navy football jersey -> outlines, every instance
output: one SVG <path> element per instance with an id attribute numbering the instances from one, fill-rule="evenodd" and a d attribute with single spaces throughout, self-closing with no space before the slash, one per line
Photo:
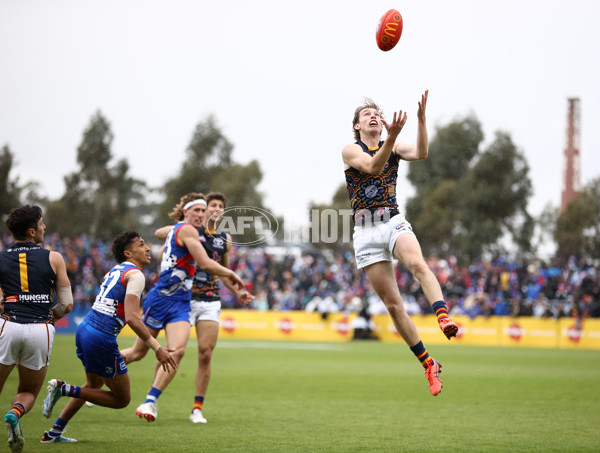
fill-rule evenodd
<path id="1" fill-rule="evenodd" d="M 193 280 L 192 293 L 192 299 L 206 301 L 215 301 L 220 299 L 219 292 L 218 277 L 212 275 L 198 268 Z M 217 233 L 208 233 L 203 226 L 199 228 L 200 240 L 209 257 L 220 264 L 223 257 L 227 250 L 227 236 L 225 232 Z"/>
<path id="2" fill-rule="evenodd" d="M 32 242 L 17 242 L 0 253 L 0 284 L 4 298 L 4 311 L 3 318 L 18 323 L 45 323 L 52 322 L 52 314 L 51 310 L 54 300 L 54 292 L 56 288 L 56 275 L 49 261 L 50 251 Z"/>

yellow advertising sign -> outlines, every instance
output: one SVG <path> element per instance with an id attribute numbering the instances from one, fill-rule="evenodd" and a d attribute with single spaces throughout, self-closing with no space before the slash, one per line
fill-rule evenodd
<path id="1" fill-rule="evenodd" d="M 236 310 L 223 310 L 221 315 L 220 338 L 286 340 L 335 341 L 347 341 L 352 339 L 353 333 L 351 326 L 352 319 L 357 315 L 346 315 L 341 313 L 331 314 L 324 320 L 319 313 L 309 313 L 297 311 L 289 312 Z"/>
<path id="2" fill-rule="evenodd" d="M 457 336 L 449 342 L 442 333 L 434 315 L 412 316 L 412 318 L 425 345 L 433 344 L 526 347 L 600 349 L 600 319 L 587 319 L 580 323 L 570 317 L 558 320 L 526 317 L 513 318 L 507 317 L 471 318 L 464 316 L 457 316 L 452 319 L 460 325 Z M 357 314 L 331 314 L 324 319 L 317 313 L 308 313 L 300 311 L 279 312 L 275 311 L 222 310 L 219 338 L 246 339 L 310 341 L 349 341 L 353 339 L 352 322 Z M 377 315 L 372 317 L 375 327 L 374 333 L 380 341 L 404 343 L 388 315 Z M 123 330 L 123 336 L 135 336 L 127 325 Z M 195 338 L 195 329 L 192 329 L 191 338 Z M 160 339 L 165 334 L 161 330 Z"/>
<path id="3" fill-rule="evenodd" d="M 526 317 L 512 318 L 502 317 L 497 319 L 499 319 L 501 328 L 500 345 L 505 346 L 549 347 L 558 347 L 558 322 L 551 319 L 541 319 Z"/>
<path id="4" fill-rule="evenodd" d="M 558 338 L 559 347 L 564 348 L 593 349 L 600 349 L 600 319 L 585 319 L 580 322 L 573 319 L 564 318 L 559 321 Z"/>
<path id="5" fill-rule="evenodd" d="M 460 325 L 456 338 L 450 342 L 442 335 L 437 323 L 435 316 L 431 315 L 412 317 L 421 338 L 425 344 L 462 344 L 486 346 L 505 346 L 528 347 L 600 349 L 600 319 L 586 319 L 579 325 L 573 318 L 564 318 L 557 321 L 545 318 L 541 319 L 526 317 L 513 318 L 505 317 L 492 317 L 486 318 L 480 317 L 473 319 L 463 316 L 457 316 L 452 319 Z M 380 315 L 373 318 L 377 327 L 376 333 L 382 341 L 403 342 L 402 338 L 397 333 L 389 316 Z"/>

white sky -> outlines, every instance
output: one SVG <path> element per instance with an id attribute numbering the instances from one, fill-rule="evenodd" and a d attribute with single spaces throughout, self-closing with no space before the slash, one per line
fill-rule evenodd
<path id="1" fill-rule="evenodd" d="M 277 0 L 182 1 L 132 0 L 128 1 L 98 0 L 0 0 L 0 146 L 8 144 L 17 158 L 16 170 L 21 182 L 38 181 L 49 198 L 57 198 L 64 193 L 63 176 L 76 170 L 76 150 L 92 115 L 99 109 L 112 125 L 114 157 L 128 159 L 134 176 L 156 187 L 177 173 L 196 124 L 212 113 L 234 146 L 234 160 L 244 163 L 257 158 L 265 175 L 259 189 L 264 193 L 266 205 L 277 214 L 292 209 L 305 209 L 310 202 L 328 202 L 344 177 L 340 153 L 343 146 L 352 141 L 351 122 L 354 109 L 366 95 L 377 101 L 390 118 L 393 110 L 409 110 L 409 120 L 399 139 L 410 142 L 416 139 L 416 105 L 424 89 L 430 90 L 427 114 L 430 134 L 440 125 L 473 112 L 482 123 L 488 144 L 497 130 L 508 131 L 529 162 L 535 192 L 528 209 L 537 216 L 548 203 L 559 207 L 568 97 L 581 98 L 581 136 L 582 184 L 600 176 L 600 2 L 595 0 L 415 1 L 343 0 L 288 2 Z M 375 27 L 382 14 L 390 8 L 401 10 L 405 29 L 398 45 L 389 52 L 380 52 L 375 43 Z M 413 189 L 404 179 L 407 164 L 402 164 L 398 189 L 401 208 Z"/>

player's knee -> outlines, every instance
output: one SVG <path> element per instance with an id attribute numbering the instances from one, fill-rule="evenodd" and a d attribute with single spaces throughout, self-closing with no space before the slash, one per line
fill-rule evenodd
<path id="1" fill-rule="evenodd" d="M 414 258 L 407 263 L 407 267 L 415 277 L 419 280 L 424 277 L 426 273 L 431 272 L 425 261 L 417 257 Z"/>
<path id="2" fill-rule="evenodd" d="M 402 301 L 401 296 L 397 288 L 398 287 L 391 286 L 384 288 L 380 288 L 377 292 L 378 295 L 388 309 L 393 308 L 397 306 L 402 306 Z"/>
<path id="3" fill-rule="evenodd" d="M 394 301 L 389 303 L 385 303 L 386 307 L 388 311 L 391 315 L 402 315 L 406 313 L 405 309 L 401 301 L 398 304 L 398 301 Z"/>
<path id="4" fill-rule="evenodd" d="M 185 346 L 181 346 L 183 347 L 178 347 L 174 348 L 175 350 L 170 354 L 177 360 L 181 360 L 185 354 Z"/>
<path id="5" fill-rule="evenodd" d="M 199 363 L 204 364 L 209 364 L 212 358 L 212 350 L 211 348 L 207 348 L 199 351 L 198 357 Z"/>

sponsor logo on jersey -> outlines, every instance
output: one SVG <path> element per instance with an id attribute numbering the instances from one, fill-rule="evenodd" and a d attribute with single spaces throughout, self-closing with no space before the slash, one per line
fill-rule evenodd
<path id="1" fill-rule="evenodd" d="M 162 326 L 161 322 L 152 317 L 148 316 L 144 321 L 145 321 L 147 325 L 151 327 L 160 329 Z"/>
<path id="2" fill-rule="evenodd" d="M 224 248 L 225 241 L 222 239 L 224 238 L 216 237 L 213 240 L 213 247 L 216 248 L 220 248 L 220 249 Z"/>
<path id="3" fill-rule="evenodd" d="M 50 298 L 49 294 L 22 294 L 18 295 L 14 295 L 5 297 L 5 302 L 17 303 L 18 302 L 25 303 L 29 302 L 34 303 L 50 303 Z"/>

